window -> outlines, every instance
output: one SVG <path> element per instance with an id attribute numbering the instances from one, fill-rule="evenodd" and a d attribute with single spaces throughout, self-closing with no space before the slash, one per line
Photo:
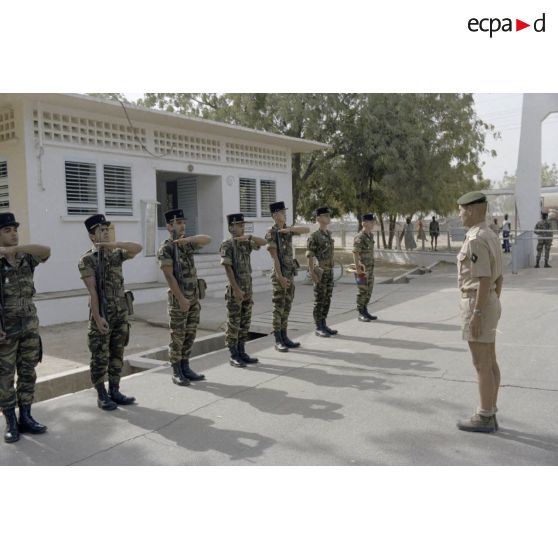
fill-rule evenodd
<path id="1" fill-rule="evenodd" d="M 69 215 L 86 215 L 98 213 L 97 189 L 96 168 L 95 164 L 66 161 L 65 166 L 66 190 L 67 207 Z"/>
<path id="2" fill-rule="evenodd" d="M 0 161 L 0 212 L 9 211 L 9 193 L 8 178 L 7 161 Z"/>
<path id="3" fill-rule="evenodd" d="M 240 212 L 249 217 L 257 217 L 257 201 L 256 180 L 249 178 L 240 178 L 239 184 L 240 196 Z"/>
<path id="4" fill-rule="evenodd" d="M 261 217 L 267 217 L 271 216 L 269 208 L 270 203 L 276 202 L 276 182 L 273 180 L 260 180 L 260 199 Z"/>
<path id="5" fill-rule="evenodd" d="M 133 215 L 132 185 L 131 180 L 131 168 L 111 165 L 104 165 L 104 182 L 105 204 L 105 211 L 107 215 Z"/>

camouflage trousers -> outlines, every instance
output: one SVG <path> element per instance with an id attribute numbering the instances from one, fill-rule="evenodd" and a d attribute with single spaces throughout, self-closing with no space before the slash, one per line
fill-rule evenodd
<path id="1" fill-rule="evenodd" d="M 227 288 L 225 297 L 227 310 L 227 324 L 225 334 L 225 338 L 226 346 L 230 348 L 236 347 L 238 343 L 247 341 L 248 337 L 252 314 L 253 303 L 252 293 L 248 290 L 243 290 L 245 293 L 245 298 L 240 303 L 236 301 L 229 286 Z"/>
<path id="2" fill-rule="evenodd" d="M 130 331 L 130 326 L 127 319 L 127 312 L 109 307 L 107 313 L 107 321 L 109 325 L 109 331 L 106 335 L 100 332 L 94 320 L 90 319 L 88 331 L 88 346 L 91 353 L 90 364 L 91 379 L 93 386 L 104 382 L 108 372 L 108 380 L 110 384 L 119 385 L 123 364 L 124 350 L 129 341 Z"/>
<path id="3" fill-rule="evenodd" d="M 18 404 L 33 404 L 36 376 L 35 368 L 42 358 L 42 345 L 38 330 L 39 322 L 34 311 L 31 316 L 15 318 L 5 317 L 7 337 L 5 341 L 0 343 L 0 408 L 5 409 L 13 408 Z M 17 386 L 14 386 L 16 372 L 17 370 Z"/>
<path id="4" fill-rule="evenodd" d="M 282 331 L 288 329 L 288 321 L 295 293 L 295 289 L 294 276 L 285 276 L 291 282 L 285 290 L 281 285 L 275 275 L 272 275 L 272 282 L 273 292 L 272 296 L 273 308 L 273 331 Z"/>
<path id="5" fill-rule="evenodd" d="M 169 318 L 170 339 L 169 348 L 169 360 L 171 364 L 176 364 L 183 360 L 189 359 L 195 339 L 198 325 L 200 320 L 200 311 L 201 309 L 198 297 L 190 299 L 191 303 L 189 310 L 186 312 L 181 311 L 173 296 L 169 294 L 169 302 L 168 306 Z"/>
<path id="6" fill-rule="evenodd" d="M 358 285 L 358 291 L 356 301 L 358 311 L 359 310 L 363 310 L 368 304 L 370 300 L 373 290 L 374 282 L 374 268 L 372 267 L 371 269 L 365 268 L 366 284 L 362 285 Z"/>
<path id="7" fill-rule="evenodd" d="M 537 260 L 540 260 L 543 248 L 544 246 L 545 255 L 544 253 L 544 258 L 547 263 L 550 255 L 550 251 L 552 243 L 552 239 L 539 239 L 537 243 Z"/>
<path id="8" fill-rule="evenodd" d="M 324 270 L 321 278 L 314 286 L 314 305 L 313 316 L 316 323 L 327 318 L 331 301 L 333 289 L 333 270 Z"/>

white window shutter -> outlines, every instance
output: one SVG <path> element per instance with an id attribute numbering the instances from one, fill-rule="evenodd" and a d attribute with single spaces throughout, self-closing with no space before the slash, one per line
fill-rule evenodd
<path id="1" fill-rule="evenodd" d="M 244 214 L 247 217 L 257 217 L 257 201 L 256 180 L 251 178 L 240 178 L 239 182 L 240 202 L 240 212 Z"/>
<path id="2" fill-rule="evenodd" d="M 65 166 L 67 209 L 69 215 L 84 215 L 93 214 L 98 212 L 96 164 L 66 161 Z"/>
<path id="3" fill-rule="evenodd" d="M 105 204 L 105 211 L 107 215 L 133 215 L 133 204 L 131 174 L 131 168 L 111 165 L 104 165 L 104 182 Z"/>
<path id="4" fill-rule="evenodd" d="M 9 202 L 9 193 L 8 176 L 7 161 L 0 161 L 0 212 L 8 211 L 10 207 Z"/>
<path id="5" fill-rule="evenodd" d="M 260 180 L 260 186 L 261 214 L 262 217 L 267 217 L 271 216 L 269 208 L 270 204 L 276 201 L 276 180 Z"/>

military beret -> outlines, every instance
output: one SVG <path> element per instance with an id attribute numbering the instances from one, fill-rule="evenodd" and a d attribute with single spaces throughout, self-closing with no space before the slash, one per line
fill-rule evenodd
<path id="1" fill-rule="evenodd" d="M 370 213 L 362 215 L 362 221 L 371 221 L 375 220 L 375 217 L 373 213 Z"/>
<path id="2" fill-rule="evenodd" d="M 457 201 L 457 205 L 465 206 L 475 204 L 486 203 L 487 199 L 484 193 L 480 191 L 475 191 L 473 192 L 469 192 L 460 197 Z"/>
<path id="3" fill-rule="evenodd" d="M 107 221 L 105 215 L 101 214 L 96 214 L 87 218 L 84 223 L 87 230 L 90 234 L 97 226 L 104 225 L 108 226 L 112 223 L 109 221 Z"/>
<path id="4" fill-rule="evenodd" d="M 235 213 L 227 215 L 228 224 L 229 226 L 236 223 L 245 223 L 244 214 L 242 213 Z"/>
<path id="5" fill-rule="evenodd" d="M 173 209 L 168 211 L 163 215 L 165 215 L 166 223 L 168 224 L 172 223 L 175 219 L 179 220 L 183 220 L 185 219 L 184 214 L 182 209 Z"/>
<path id="6" fill-rule="evenodd" d="M 279 202 L 274 202 L 269 204 L 269 209 L 272 214 L 277 212 L 283 210 L 287 209 L 283 201 L 277 201 Z"/>
<path id="7" fill-rule="evenodd" d="M 329 208 L 327 207 L 319 207 L 321 208 L 317 208 L 315 212 L 316 217 L 324 214 L 328 214 L 331 212 Z"/>
<path id="8" fill-rule="evenodd" d="M 0 228 L 11 226 L 19 227 L 20 223 L 15 220 L 15 217 L 13 213 L 7 212 L 5 213 L 0 213 Z"/>
<path id="9" fill-rule="evenodd" d="M 541 216 L 546 216 L 544 215 L 548 216 L 548 210 L 545 209 L 541 211 Z"/>

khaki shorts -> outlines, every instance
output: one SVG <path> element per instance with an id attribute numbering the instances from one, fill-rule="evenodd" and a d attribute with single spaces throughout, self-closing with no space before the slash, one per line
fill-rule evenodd
<path id="1" fill-rule="evenodd" d="M 460 311 L 462 323 L 462 338 L 467 341 L 486 343 L 494 343 L 496 335 L 497 327 L 501 314 L 501 306 L 500 301 L 495 292 L 493 290 L 489 296 L 488 303 L 481 316 L 481 335 L 477 338 L 472 337 L 469 330 L 469 324 L 475 304 L 476 297 L 468 298 L 461 298 L 460 303 Z"/>

